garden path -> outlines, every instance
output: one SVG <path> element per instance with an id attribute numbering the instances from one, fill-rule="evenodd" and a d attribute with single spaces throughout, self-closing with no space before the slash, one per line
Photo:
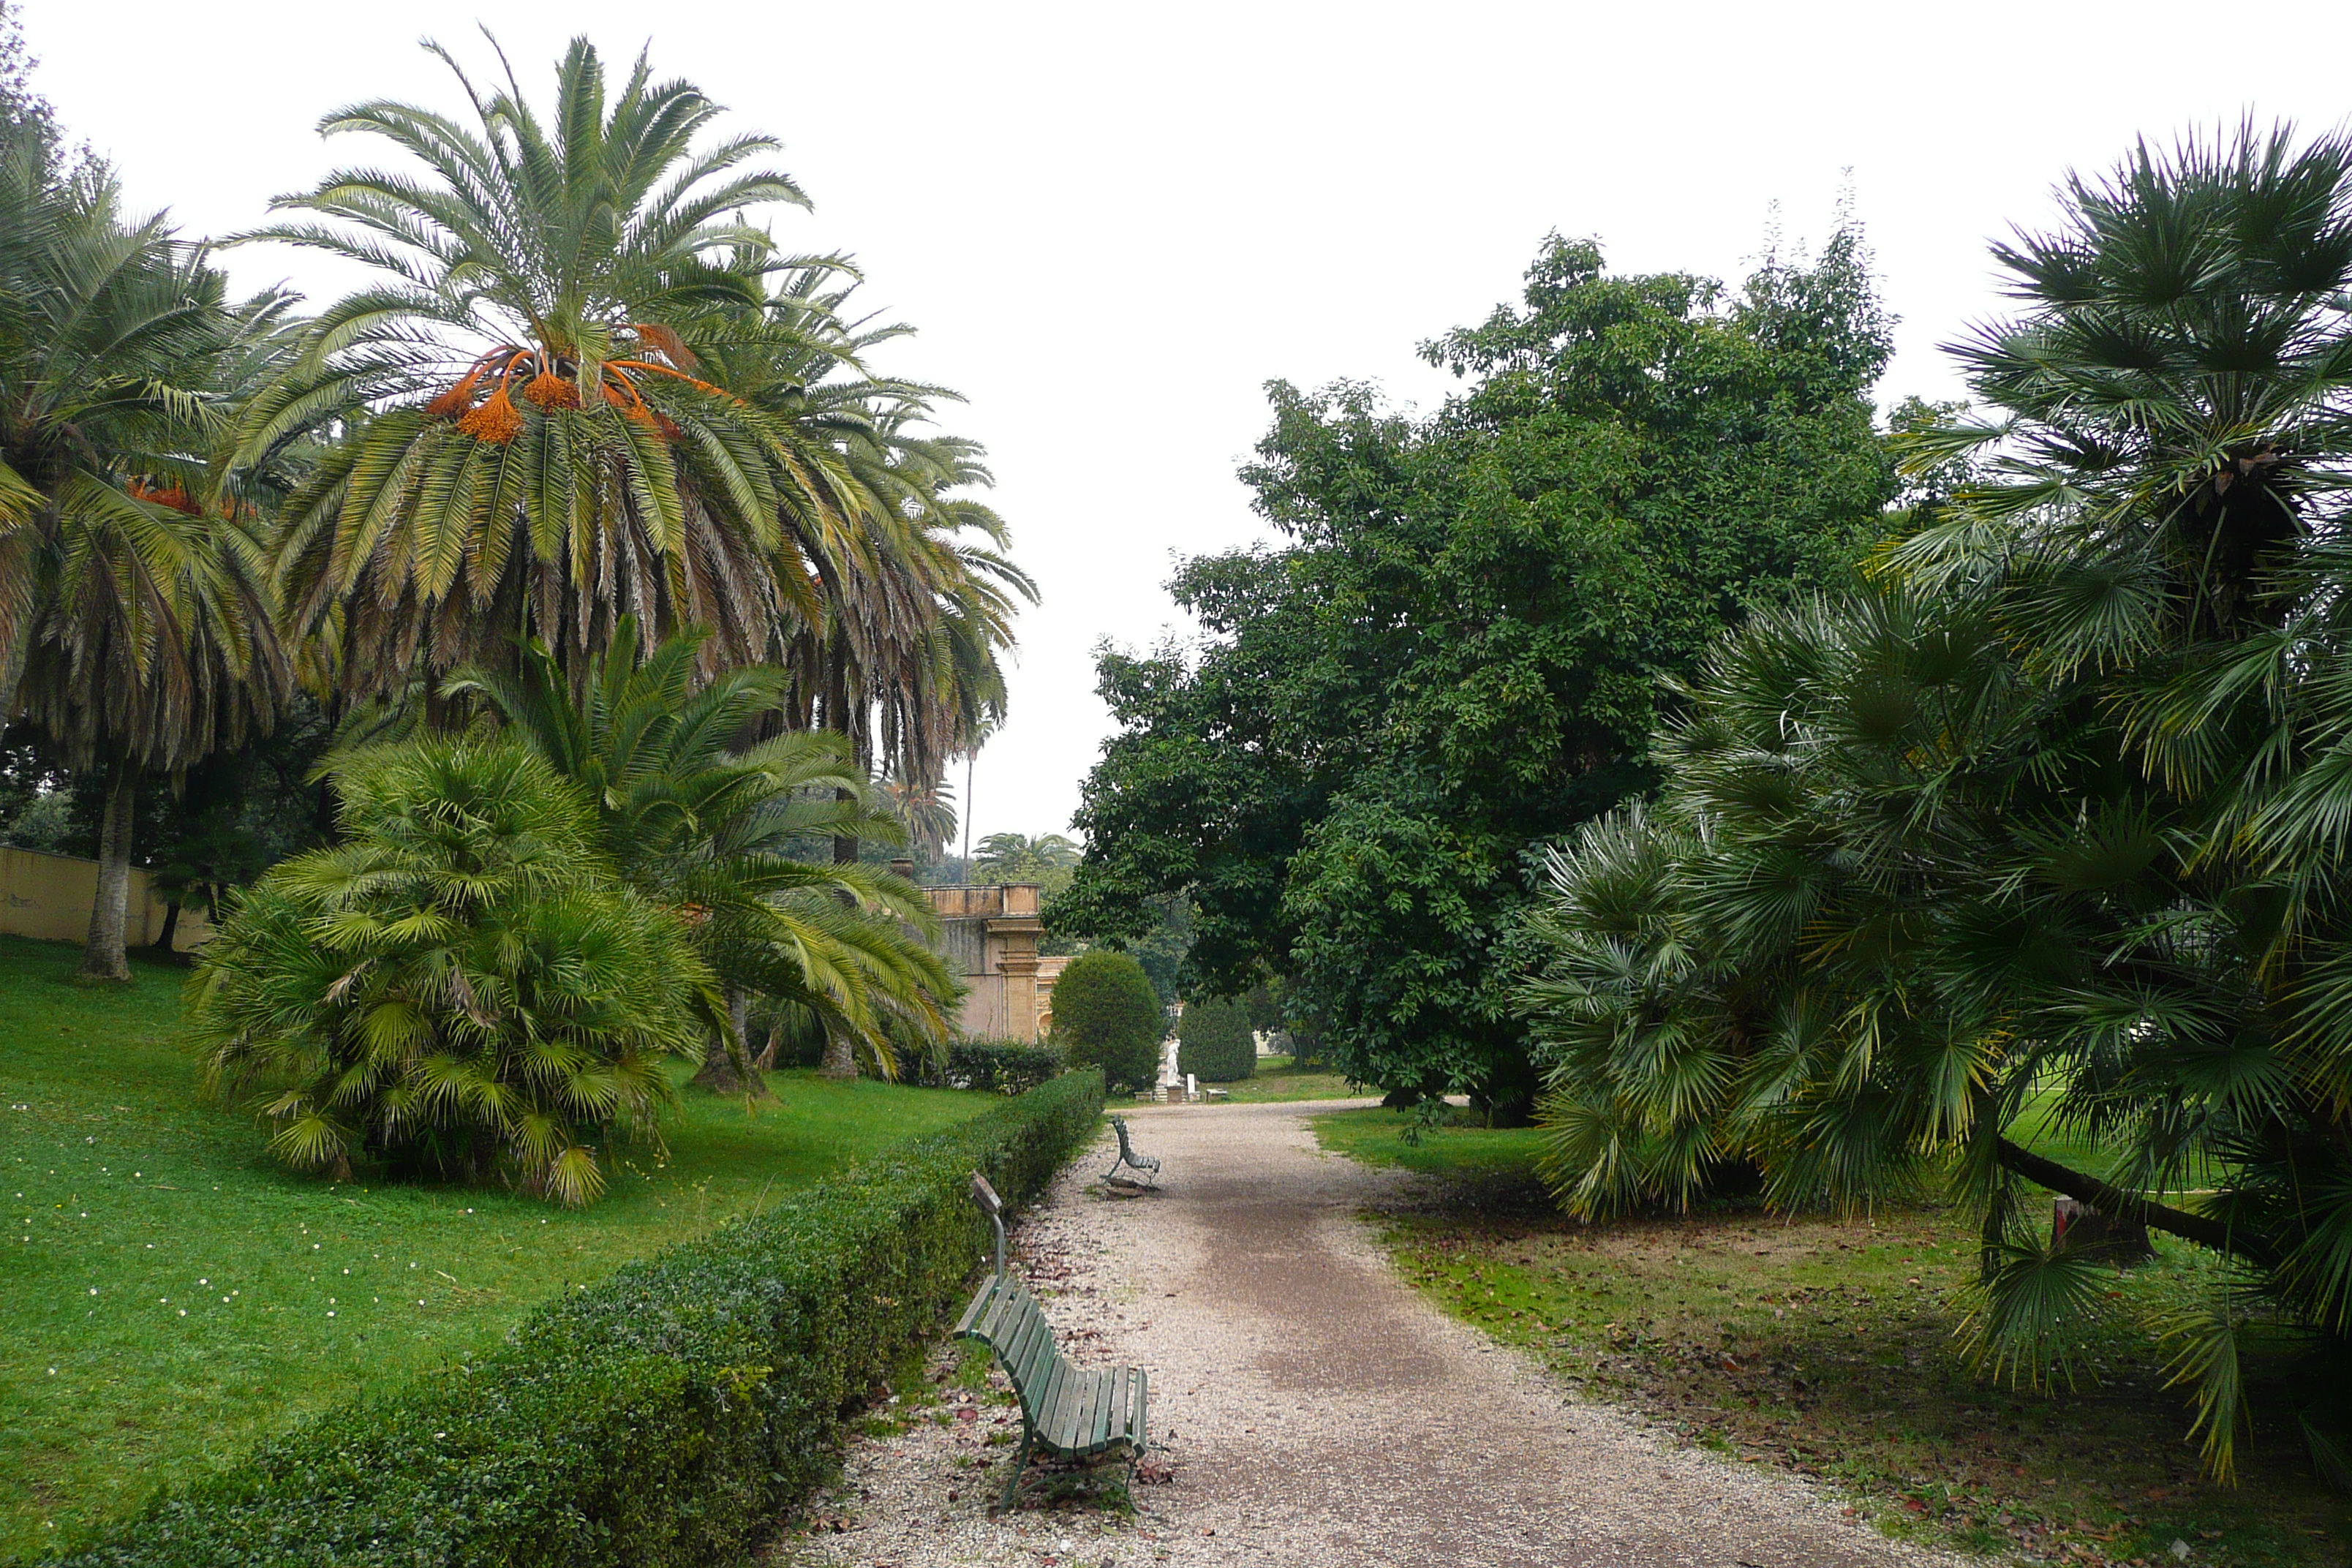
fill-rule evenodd
<path id="1" fill-rule="evenodd" d="M 1395 1278 L 1359 1215 L 1417 1178 L 1318 1152 L 1304 1120 L 1328 1103 L 1137 1109 L 1129 1113 L 1138 1148 L 1163 1160 L 1161 1191 L 1138 1199 L 1105 1200 L 1094 1185 L 1114 1150 L 1108 1136 L 1064 1175 L 1016 1232 L 1016 1267 L 1035 1284 L 1074 1360 L 1141 1363 L 1150 1374 L 1153 1483 L 1138 1486 L 1133 1521 L 1089 1510 L 1024 1509 L 990 1519 L 1009 1449 L 985 1444 L 995 1409 L 975 1421 L 926 1422 L 853 1447 L 838 1513 L 844 1530 L 781 1544 L 783 1562 L 920 1568 L 965 1563 L 1262 1563 L 1287 1568 L 1785 1568 L 1956 1562 L 1890 1542 L 1843 1517 L 1825 1493 L 1664 1441 L 1630 1415 L 1571 1397 L 1527 1360 L 1444 1314 Z"/>

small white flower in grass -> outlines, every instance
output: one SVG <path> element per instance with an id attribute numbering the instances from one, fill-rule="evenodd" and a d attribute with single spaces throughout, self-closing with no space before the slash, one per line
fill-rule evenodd
<path id="1" fill-rule="evenodd" d="M 329 1318 L 332 1318 L 336 1316 L 336 1312 L 332 1310 L 329 1310 L 326 1314 Z"/>
<path id="2" fill-rule="evenodd" d="M 184 1316 L 187 1315 L 186 1309 L 177 1309 L 177 1315 Z"/>
<path id="3" fill-rule="evenodd" d="M 93 1287 L 89 1289 L 89 1294 L 94 1297 L 99 1294 L 98 1289 Z"/>

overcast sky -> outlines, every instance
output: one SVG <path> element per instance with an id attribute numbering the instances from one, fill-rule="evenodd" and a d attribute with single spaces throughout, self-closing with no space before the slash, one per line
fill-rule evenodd
<path id="1" fill-rule="evenodd" d="M 2052 213 L 2051 187 L 2068 167 L 2105 168 L 2132 143 L 2249 115 L 2332 127 L 2347 113 L 2341 6 L 2283 4 L 2227 18 L 2209 5 L 943 5 L 505 4 L 24 0 L 38 80 L 73 134 L 118 162 L 135 206 L 169 208 L 186 235 L 232 233 L 338 162 L 374 161 L 360 138 L 321 142 L 314 124 L 339 104 L 383 95 L 459 108 L 446 70 L 415 47 L 430 35 L 488 72 L 487 19 L 536 95 L 572 34 L 697 81 L 733 110 L 732 125 L 775 134 L 816 212 L 776 216 L 787 247 L 854 251 L 872 280 L 863 294 L 921 330 L 885 366 L 964 391 L 951 425 L 991 447 L 1000 506 L 1045 597 L 1024 623 L 1010 726 L 979 759 L 975 830 L 1062 831 L 1109 723 L 1093 691 L 1091 648 L 1102 638 L 1143 647 L 1181 625 L 1162 587 L 1173 559 L 1261 536 L 1234 470 L 1265 428 L 1264 382 L 1369 379 L 1424 407 L 1449 384 L 1412 358 L 1413 345 L 1508 300 L 1546 231 L 1599 237 L 1614 268 L 1742 276 L 1778 207 L 1785 241 L 1820 240 L 1847 172 L 1890 305 L 1903 319 L 1881 402 L 1958 390 L 1937 345 L 1994 308 L 1985 239 Z M 228 259 L 241 287 L 290 279 L 316 295 L 337 285 L 310 257 L 253 247 Z"/>

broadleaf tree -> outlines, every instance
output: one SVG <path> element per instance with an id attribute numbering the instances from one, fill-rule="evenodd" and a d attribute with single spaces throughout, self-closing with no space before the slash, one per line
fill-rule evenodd
<path id="1" fill-rule="evenodd" d="M 1099 688 L 1118 723 L 1077 816 L 1088 855 L 1051 918 L 1065 930 L 1107 941 L 1141 940 L 1173 894 L 1189 893 L 1193 926 L 1185 994 L 1237 994 L 1275 975 L 1293 1019 L 1343 1070 L 1406 1101 L 1458 1090 L 1506 1110 L 1529 1101 L 1535 1083 L 1511 996 L 1517 916 L 1530 900 L 1528 852 L 1651 781 L 1648 744 L 1668 679 L 1689 671 L 1726 622 L 1845 574 L 1896 488 L 1867 395 L 1888 353 L 1888 321 L 1873 291 L 1859 232 L 1843 227 L 1811 261 L 1770 260 L 1738 291 L 1687 275 L 1615 276 L 1593 243 L 1550 238 L 1528 273 L 1522 302 L 1422 348 L 1465 386 L 1426 417 L 1387 412 L 1368 386 L 1269 387 L 1274 424 L 1244 475 L 1278 542 L 1184 563 L 1171 587 L 1205 632 L 1199 647 L 1102 652 Z"/>

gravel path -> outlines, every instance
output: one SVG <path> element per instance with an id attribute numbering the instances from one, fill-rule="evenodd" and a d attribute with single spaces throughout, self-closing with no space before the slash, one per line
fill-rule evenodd
<path id="1" fill-rule="evenodd" d="M 1438 1311 L 1392 1275 L 1358 1215 L 1413 1178 L 1319 1152 L 1303 1118 L 1328 1104 L 1141 1108 L 1129 1113 L 1138 1149 L 1163 1159 L 1161 1191 L 1138 1199 L 1105 1199 L 1093 1187 L 1114 1145 L 1076 1162 L 1017 1231 L 1016 1256 L 1076 1360 L 1140 1363 L 1150 1374 L 1151 1461 L 1131 1521 L 1096 1509 L 1025 1507 L 992 1520 L 1011 1449 L 985 1442 L 1001 1410 L 856 1444 L 829 1532 L 788 1538 L 773 1551 L 776 1563 L 927 1568 L 943 1564 L 1261 1563 L 1283 1567 L 1744 1568 L 1958 1563 L 1880 1539 L 1806 1485 L 1664 1443 L 1629 1415 L 1572 1398 L 1522 1358 Z"/>

